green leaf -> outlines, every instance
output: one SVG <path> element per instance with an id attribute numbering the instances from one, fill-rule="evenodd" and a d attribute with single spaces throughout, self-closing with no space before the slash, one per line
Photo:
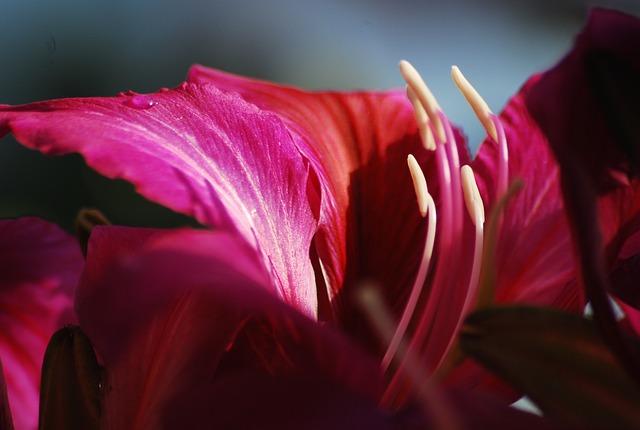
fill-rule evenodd
<path id="1" fill-rule="evenodd" d="M 575 315 L 549 309 L 523 306 L 482 309 L 470 315 L 461 330 L 459 342 L 462 349 L 470 356 L 526 394 L 539 406 L 545 415 L 576 425 L 609 428 L 640 428 L 640 391 L 631 381 L 605 344 L 593 322 Z"/>
<path id="2" fill-rule="evenodd" d="M 44 359 L 41 383 L 39 429 L 59 429 L 63 428 L 92 429 L 98 429 L 101 409 L 101 370 L 96 358 L 93 348 L 89 340 L 79 327 L 73 326 L 67 326 L 55 332 L 48 345 Z"/>

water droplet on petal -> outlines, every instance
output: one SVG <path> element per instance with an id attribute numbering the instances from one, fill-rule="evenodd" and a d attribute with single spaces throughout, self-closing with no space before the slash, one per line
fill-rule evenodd
<path id="1" fill-rule="evenodd" d="M 136 95 L 127 100 L 127 105 L 133 108 L 140 109 L 148 109 L 156 105 L 157 101 L 150 97 L 145 95 Z"/>

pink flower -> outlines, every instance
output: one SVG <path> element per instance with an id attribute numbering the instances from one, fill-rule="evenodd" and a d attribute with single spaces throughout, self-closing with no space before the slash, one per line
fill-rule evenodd
<path id="1" fill-rule="evenodd" d="M 172 209 L 192 216 L 215 231 L 159 232 L 100 228 L 92 234 L 87 266 L 76 300 L 80 322 L 106 366 L 104 425 L 110 428 L 143 427 L 185 419 L 238 423 L 243 417 L 242 405 L 282 396 L 288 402 L 330 406 L 325 423 L 334 425 L 333 418 L 372 416 L 374 422 L 392 426 L 399 421 L 385 411 L 411 407 L 413 389 L 407 378 L 407 356 L 397 352 L 396 343 L 383 348 L 351 298 L 353 290 L 371 280 L 382 286 L 384 298 L 399 323 L 411 350 L 429 374 L 446 370 L 457 330 L 478 299 L 481 269 L 495 277 L 487 282 L 497 303 L 524 302 L 581 312 L 584 302 L 561 185 L 561 171 L 549 142 L 558 150 L 553 130 L 574 130 L 571 118 L 550 131 L 539 114 L 560 105 L 557 92 L 540 90 L 547 77 L 533 77 L 498 116 L 493 115 L 458 71 L 453 76 L 490 134 L 472 161 L 461 132 L 452 126 L 412 66 L 402 63 L 410 101 L 403 92 L 313 93 L 235 76 L 197 66 L 191 70 L 187 84 L 148 95 L 125 93 L 116 97 L 56 100 L 15 107 L 0 105 L 0 133 L 12 132 L 21 143 L 52 155 L 80 151 L 89 165 L 106 176 L 130 180 L 141 194 Z M 447 385 L 469 387 L 512 398 L 513 394 L 476 365 L 468 361 L 448 375 Z M 634 181 L 614 170 L 621 191 L 603 205 L 616 216 L 636 220 L 636 206 L 618 211 L 619 196 L 637 192 Z M 314 420 L 319 411 L 311 407 L 288 423 L 275 403 L 260 417 L 278 416 L 280 426 Z M 613 227 L 606 239 L 623 241 L 637 232 L 636 224 L 611 224 L 608 217 L 601 225 Z M 511 181 L 521 177 L 527 186 L 498 211 Z M 616 17 L 602 10 L 593 15 L 585 34 Z M 496 213 L 497 231 L 485 231 L 484 214 Z M 367 354 L 334 332 L 345 331 Z M 462 405 L 471 394 L 450 394 Z M 335 402 L 336 394 L 340 405 L 358 405 L 343 412 Z M 610 30 L 595 35 L 596 40 L 607 39 Z M 572 68 L 558 82 L 573 78 Z M 562 95 L 562 104 L 575 94 Z"/>

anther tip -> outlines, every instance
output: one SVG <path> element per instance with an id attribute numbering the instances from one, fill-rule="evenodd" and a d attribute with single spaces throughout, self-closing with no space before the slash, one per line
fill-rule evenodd
<path id="1" fill-rule="evenodd" d="M 482 98 L 474 87 L 470 83 L 463 74 L 458 67 L 454 65 L 451 72 L 454 81 L 456 85 L 462 93 L 467 101 L 471 106 L 480 121 L 487 132 L 496 142 L 498 139 L 496 128 L 491 119 L 492 112 L 485 101 Z"/>
<path id="2" fill-rule="evenodd" d="M 413 183 L 419 209 L 422 217 L 426 216 L 428 209 L 429 194 L 425 176 L 419 164 L 413 155 L 409 154 L 407 158 L 407 162 Z"/>

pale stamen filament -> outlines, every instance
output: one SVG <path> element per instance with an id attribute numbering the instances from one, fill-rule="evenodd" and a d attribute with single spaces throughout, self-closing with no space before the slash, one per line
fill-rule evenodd
<path id="1" fill-rule="evenodd" d="M 425 367 L 418 356 L 413 354 L 403 343 L 400 349 L 400 356 L 406 364 L 403 368 L 403 375 L 410 383 L 412 389 L 420 401 L 425 412 L 433 418 L 433 428 L 440 430 L 458 430 L 463 428 L 459 419 L 459 412 L 453 407 L 435 384 L 429 380 Z M 381 296 L 372 286 L 362 286 L 358 292 L 357 298 L 360 308 L 364 311 L 383 342 L 387 342 L 393 331 L 393 326 L 391 314 L 387 309 Z M 380 401 L 383 406 L 390 407 L 391 403 L 383 397 Z"/>
<path id="2" fill-rule="evenodd" d="M 498 137 L 495 125 L 491 118 L 492 113 L 487 104 L 475 89 L 463 75 L 457 66 L 452 66 L 452 77 L 457 86 L 469 104 L 487 132 L 497 143 Z"/>
<path id="3" fill-rule="evenodd" d="M 418 125 L 421 139 L 424 147 L 433 152 L 436 148 L 435 139 L 431 130 L 429 118 L 426 112 L 417 96 L 410 86 L 406 86 L 406 93 L 408 98 L 412 104 L 413 109 L 416 121 Z"/>
<path id="4" fill-rule="evenodd" d="M 440 108 L 435 98 L 418 72 L 409 62 L 402 60 L 399 65 L 400 71 L 404 79 L 407 84 L 415 94 L 423 107 L 428 116 L 434 123 L 437 138 L 443 143 L 445 140 L 445 133 L 441 121 L 437 114 Z"/>
<path id="5" fill-rule="evenodd" d="M 462 184 L 465 203 L 471 219 L 474 225 L 483 224 L 485 220 L 483 203 L 481 197 L 472 168 L 467 165 L 461 167 Z"/>
<path id="6" fill-rule="evenodd" d="M 498 166 L 496 190 L 496 198 L 503 196 L 507 189 L 508 183 L 508 153 L 506 137 L 502 124 L 499 118 L 493 114 L 487 104 L 477 91 L 464 76 L 457 66 L 452 66 L 452 77 L 457 86 L 469 104 L 487 132 L 488 135 L 492 137 L 498 146 Z"/>
<path id="7" fill-rule="evenodd" d="M 408 300 L 400 320 L 391 341 L 388 346 L 382 361 L 382 366 L 383 372 L 387 370 L 397 353 L 401 342 L 413 315 L 422 291 L 432 257 L 435 240 L 436 224 L 437 219 L 436 214 L 435 203 L 432 197 L 428 192 L 426 181 L 422 170 L 413 155 L 408 155 L 408 164 L 414 184 L 421 214 L 424 218 L 428 214 L 428 219 L 425 244 L 419 269 Z M 424 208 L 420 202 L 422 199 L 424 202 Z"/>
<path id="8" fill-rule="evenodd" d="M 452 219 L 452 227 L 454 237 L 458 236 L 462 230 L 463 201 L 461 186 L 461 180 L 458 174 L 460 167 L 458 150 L 453 129 L 450 123 L 444 113 L 440 111 L 438 114 L 444 127 L 447 141 L 451 144 L 446 145 L 446 152 L 451 174 L 451 192 L 453 216 Z M 452 248 L 453 255 L 458 255 L 458 252 Z M 456 241 L 453 245 L 460 245 L 462 242 Z"/>
<path id="9" fill-rule="evenodd" d="M 480 270 L 482 263 L 482 257 L 485 215 L 484 206 L 475 178 L 472 168 L 466 165 L 461 168 L 461 173 L 464 195 L 466 206 L 475 229 L 475 246 L 473 258 L 472 269 L 469 284 L 467 291 L 467 295 L 463 309 L 462 315 L 466 315 L 467 311 L 470 307 L 476 292 L 480 274 Z"/>
<path id="10" fill-rule="evenodd" d="M 505 194 L 507 190 L 509 181 L 508 170 L 508 147 L 506 137 L 502 123 L 498 117 L 492 114 L 491 113 L 490 117 L 497 131 L 497 141 L 499 154 L 498 167 L 498 179 L 496 191 L 496 197 L 499 198 Z"/>
<path id="11" fill-rule="evenodd" d="M 435 267 L 434 284 L 446 283 L 449 275 L 447 269 L 452 256 L 451 249 L 454 241 L 453 212 L 452 173 L 446 146 L 442 140 L 437 145 L 435 153 L 436 168 L 439 177 L 440 195 L 442 205 L 439 209 L 438 215 L 441 221 L 438 230 L 439 241 L 438 245 L 441 258 Z M 436 309 L 441 302 L 442 294 L 447 294 L 443 289 L 435 288 L 430 294 L 424 307 L 417 312 L 413 318 L 417 318 L 415 330 L 408 341 L 409 349 L 413 353 L 422 357 L 422 350 L 434 322 L 432 317 L 437 314 Z M 403 382 L 401 372 L 397 372 L 393 376 L 387 386 L 383 399 L 390 399 L 397 395 L 402 389 Z M 402 361 L 399 367 L 400 369 L 406 364 Z"/>
<path id="12" fill-rule="evenodd" d="M 475 227 L 475 235 L 474 250 L 471 273 L 466 291 L 466 296 L 456 326 L 455 332 L 457 334 L 466 316 L 472 307 L 478 294 L 483 261 L 484 239 L 484 229 L 485 215 L 484 206 L 472 168 L 466 164 L 460 171 L 466 207 L 472 222 Z M 452 351 L 456 342 L 456 335 L 452 337 L 436 368 L 442 370 L 450 368 L 450 365 L 456 360 L 455 355 Z"/>

